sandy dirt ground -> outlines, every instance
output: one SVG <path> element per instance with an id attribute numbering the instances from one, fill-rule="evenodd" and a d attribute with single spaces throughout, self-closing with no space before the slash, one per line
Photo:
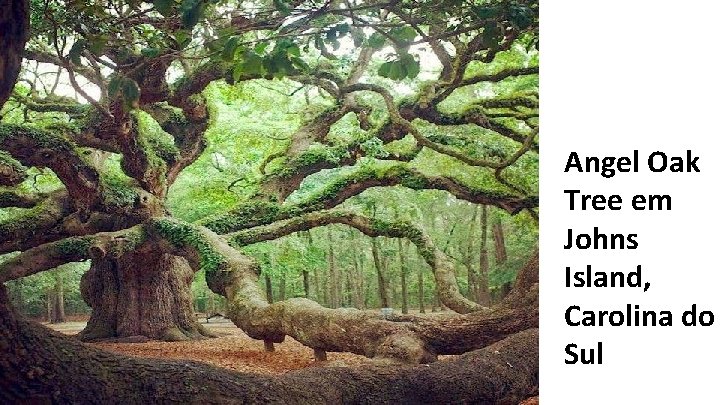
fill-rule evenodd
<path id="1" fill-rule="evenodd" d="M 313 351 L 288 336 L 282 344 L 275 344 L 275 352 L 266 352 L 262 342 L 249 337 L 227 319 L 213 319 L 206 324 L 203 317 L 203 325 L 219 336 L 218 338 L 185 342 L 165 342 L 153 341 L 141 343 L 91 343 L 90 345 L 110 351 L 138 357 L 194 360 L 237 371 L 270 374 L 281 374 L 288 371 L 320 365 L 314 361 Z M 328 362 L 322 365 L 359 365 L 372 361 L 364 357 L 348 353 L 328 353 Z M 85 322 L 75 321 L 58 324 L 43 324 L 52 329 L 68 335 L 75 335 L 85 327 Z"/>

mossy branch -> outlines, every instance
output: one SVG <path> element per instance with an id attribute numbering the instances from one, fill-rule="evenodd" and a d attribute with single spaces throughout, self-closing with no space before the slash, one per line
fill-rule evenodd
<path id="1" fill-rule="evenodd" d="M 25 251 L 11 259 L 0 264 L 0 283 L 24 277 L 41 272 L 53 269 L 65 263 L 82 261 L 89 259 L 96 259 L 108 256 L 119 257 L 123 254 L 136 249 L 145 242 L 145 235 L 143 227 L 139 225 L 122 231 L 101 233 L 85 236 L 72 237 L 34 247 Z"/>
<path id="2" fill-rule="evenodd" d="M 19 208 L 32 208 L 46 198 L 46 196 L 42 194 L 34 194 L 21 192 L 13 190 L 0 188 L 0 208 L 14 207 Z"/>
<path id="3" fill-rule="evenodd" d="M 293 204 L 282 204 L 264 201 L 253 201 L 243 203 L 228 212 L 201 220 L 198 223 L 218 233 L 223 234 L 272 223 L 315 211 L 332 208 L 372 187 L 385 187 L 399 185 L 416 190 L 434 189 L 446 191 L 457 198 L 478 204 L 494 205 L 512 214 L 517 214 L 523 210 L 537 207 L 539 203 L 538 196 L 525 197 L 501 192 L 494 192 L 468 186 L 450 177 L 426 175 L 404 163 L 394 165 L 362 168 L 352 173 L 334 180 L 322 189 L 303 200 Z"/>
<path id="4" fill-rule="evenodd" d="M 272 342 L 281 342 L 287 334 L 311 348 L 327 351 L 348 351 L 371 357 L 389 358 L 409 363 L 427 362 L 435 360 L 436 354 L 457 353 L 457 349 L 444 344 L 454 339 L 463 341 L 456 346 L 465 351 L 485 346 L 516 332 L 537 326 L 537 295 L 535 289 L 534 300 L 521 308 L 506 306 L 436 321 L 413 319 L 382 319 L 378 314 L 351 309 L 327 309 L 308 299 L 298 298 L 269 304 L 258 284 L 259 270 L 257 263 L 230 246 L 224 238 L 203 227 L 168 218 L 153 220 L 147 227 L 149 236 L 153 241 L 164 240 L 159 249 L 185 257 L 195 270 L 204 269 L 209 287 L 215 292 L 228 298 L 228 316 L 251 337 Z M 322 217 L 345 220 L 373 235 L 407 235 L 423 246 L 423 255 L 437 262 L 442 262 L 442 255 L 418 229 L 406 223 L 392 223 L 333 213 Z M 443 331 L 446 321 L 450 325 L 452 337 L 448 337 Z M 288 224 L 298 224 L 297 220 L 290 220 Z M 441 270 L 452 272 L 452 268 Z"/>
<path id="5" fill-rule="evenodd" d="M 377 219 L 372 219 L 350 211 L 340 210 L 325 211 L 315 212 L 270 225 L 254 228 L 226 235 L 233 244 L 241 246 L 262 241 L 273 240 L 289 234 L 331 224 L 344 224 L 355 228 L 370 237 L 383 236 L 397 238 L 407 238 L 416 245 L 419 253 L 432 268 L 440 298 L 445 305 L 456 312 L 465 313 L 476 311 L 482 308 L 478 304 L 464 298 L 460 293 L 455 276 L 453 263 L 441 250 L 436 247 L 428 235 L 420 228 L 408 222 L 400 221 L 388 221 Z"/>
<path id="6" fill-rule="evenodd" d="M 0 150 L 0 186 L 14 186 L 19 184 L 27 178 L 27 169 L 9 154 Z"/>
<path id="7" fill-rule="evenodd" d="M 96 170 L 82 158 L 81 154 L 75 149 L 75 144 L 63 136 L 53 131 L 41 129 L 36 127 L 5 124 L 0 124 L 0 149 L 7 151 L 14 158 L 27 166 L 48 167 L 56 174 L 78 206 L 88 207 L 99 201 L 99 176 Z"/>

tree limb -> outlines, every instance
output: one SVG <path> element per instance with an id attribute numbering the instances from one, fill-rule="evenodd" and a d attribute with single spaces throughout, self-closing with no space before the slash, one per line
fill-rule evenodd
<path id="1" fill-rule="evenodd" d="M 439 249 L 435 245 L 430 238 L 422 229 L 407 222 L 398 221 L 390 222 L 378 219 L 372 219 L 350 211 L 336 210 L 309 213 L 305 215 L 269 225 L 250 229 L 226 235 L 233 244 L 240 246 L 263 241 L 272 240 L 300 231 L 305 231 L 316 227 L 339 223 L 353 227 L 370 237 L 384 236 L 398 238 L 407 238 L 415 244 L 420 254 L 432 269 L 440 298 L 447 307 L 459 313 L 468 313 L 482 309 L 479 305 L 463 297 L 460 293 L 451 260 Z"/>
<path id="2" fill-rule="evenodd" d="M 0 124 L 0 149 L 7 151 L 16 159 L 27 166 L 48 167 L 55 173 L 65 186 L 69 194 L 78 206 L 89 207 L 98 202 L 100 197 L 99 176 L 96 170 L 86 162 L 75 149 L 73 144 L 66 138 L 51 131 L 28 126 L 22 126 L 6 124 Z"/>

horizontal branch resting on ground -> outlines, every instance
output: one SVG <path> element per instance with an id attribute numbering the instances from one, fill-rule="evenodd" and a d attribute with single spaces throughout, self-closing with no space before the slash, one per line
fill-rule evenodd
<path id="1" fill-rule="evenodd" d="M 224 239 L 205 228 L 166 218 L 149 224 L 149 237 L 165 239 L 165 245 L 159 247 L 185 257 L 194 269 L 204 269 L 209 287 L 215 292 L 228 298 L 228 314 L 235 324 L 253 338 L 271 342 L 282 342 L 286 334 L 314 349 L 328 351 L 347 351 L 371 357 L 386 358 L 408 363 L 432 362 L 438 355 L 453 349 L 442 343 L 448 338 L 436 339 L 440 330 L 465 341 L 460 347 L 469 349 L 483 347 L 516 332 L 537 326 L 537 288 L 525 290 L 526 297 L 521 306 L 510 303 L 491 310 L 458 315 L 457 327 L 443 331 L 443 323 L 383 320 L 378 315 L 353 309 L 327 309 L 308 299 L 297 298 L 269 304 L 258 284 L 259 268 L 256 262 L 228 245 Z M 536 266 L 529 266 L 522 271 L 538 272 Z"/>
<path id="2" fill-rule="evenodd" d="M 155 402 L 159 397 L 185 403 L 363 403 L 372 402 L 395 403 L 447 403 L 461 400 L 473 403 L 516 403 L 529 396 L 537 395 L 539 354 L 537 328 L 520 332 L 483 349 L 467 353 L 457 358 L 428 365 L 391 367 L 376 365 L 357 367 L 317 367 L 291 372 L 278 376 L 237 373 L 196 362 L 133 358 L 103 351 L 83 344 L 32 322 L 17 319 L 17 315 L 10 309 L 4 287 L 0 285 L 0 402 L 14 403 L 32 399 L 38 402 L 75 403 L 84 402 L 111 403 L 134 403 Z"/>

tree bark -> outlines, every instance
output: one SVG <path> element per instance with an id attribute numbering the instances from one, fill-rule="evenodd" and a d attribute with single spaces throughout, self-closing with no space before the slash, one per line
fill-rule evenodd
<path id="1" fill-rule="evenodd" d="M 500 265 L 505 263 L 507 259 L 507 252 L 505 242 L 504 231 L 501 218 L 497 218 L 493 225 L 493 232 L 495 251 L 495 256 L 496 264 Z"/>
<path id="2" fill-rule="evenodd" d="M 404 240 L 398 239 L 399 261 L 400 270 L 401 286 L 401 310 L 403 314 L 408 314 L 408 297 L 407 282 L 406 278 L 407 274 L 407 266 L 403 241 Z"/>
<path id="3" fill-rule="evenodd" d="M 137 251 L 122 256 L 118 259 L 102 258 L 93 261 L 90 270 L 81 278 L 81 292 L 84 300 L 93 310 L 87 326 L 80 334 L 82 340 L 92 340 L 141 336 L 153 339 L 172 341 L 200 338 L 206 333 L 197 321 L 192 308 L 190 285 L 194 274 L 185 259 L 156 251 Z"/>
<path id="4" fill-rule="evenodd" d="M 4 33 L 0 37 L 0 49 L 2 49 L 0 56 L 0 109 L 12 92 L 18 75 L 20 71 L 24 48 L 28 37 L 30 26 L 29 16 L 30 18 L 29 2 L 26 0 L 11 0 L 0 8 L 0 32 Z"/>
<path id="5" fill-rule="evenodd" d="M 480 250 L 480 269 L 477 288 L 477 302 L 481 305 L 486 306 L 490 305 L 489 274 L 489 265 L 487 247 L 487 206 L 483 204 L 481 211 L 481 227 Z"/>
<path id="6" fill-rule="evenodd" d="M 378 289 L 380 304 L 381 308 L 389 308 L 391 304 L 389 300 L 387 288 L 387 279 L 380 255 L 377 240 L 376 238 L 373 238 L 371 244 L 372 242 L 372 253 L 377 275 Z"/>
<path id="7" fill-rule="evenodd" d="M 527 397 L 536 395 L 539 380 L 538 361 L 538 333 L 536 328 L 516 334 L 483 349 L 464 354 L 456 359 L 434 363 L 428 366 L 412 366 L 314 367 L 277 376 L 266 376 L 233 372 L 197 362 L 133 358 L 107 352 L 85 345 L 35 324 L 18 318 L 8 306 L 4 286 L 0 286 L 0 403 L 153 403 L 161 399 L 185 403 L 225 404 L 230 403 L 393 403 L 404 404 L 427 403 L 517 403 Z"/>
<path id="8" fill-rule="evenodd" d="M 264 277 L 265 281 L 265 284 L 266 296 L 269 303 L 273 303 L 274 302 L 274 298 L 272 288 L 272 281 L 270 276 L 266 273 Z"/>

